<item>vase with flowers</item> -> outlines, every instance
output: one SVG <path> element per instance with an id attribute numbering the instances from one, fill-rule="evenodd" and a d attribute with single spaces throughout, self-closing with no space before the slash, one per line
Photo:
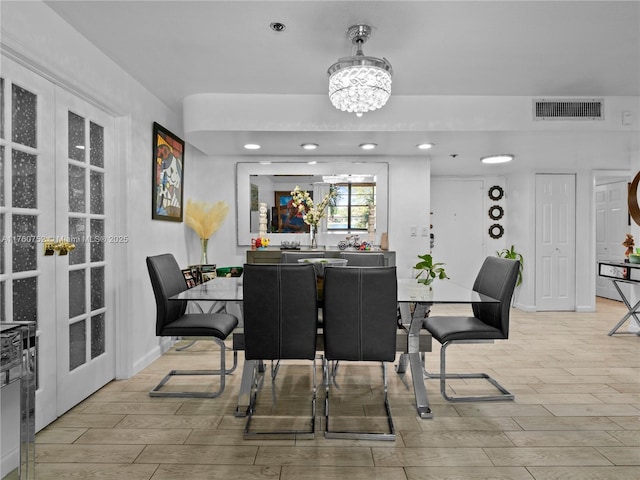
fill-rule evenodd
<path id="1" fill-rule="evenodd" d="M 330 185 L 329 191 L 318 204 L 314 204 L 313 200 L 309 192 L 302 190 L 297 186 L 291 191 L 292 199 L 292 203 L 302 215 L 304 223 L 310 226 L 311 239 L 310 244 L 312 249 L 317 249 L 317 241 L 316 237 L 319 223 L 326 214 L 326 210 L 329 205 L 333 203 L 337 193 L 336 189 L 334 185 Z"/>
<path id="2" fill-rule="evenodd" d="M 208 264 L 207 248 L 209 239 L 220 227 L 229 212 L 229 205 L 223 201 L 212 203 L 188 200 L 185 209 L 185 223 L 197 233 L 201 243 L 201 251 L 200 264 Z"/>

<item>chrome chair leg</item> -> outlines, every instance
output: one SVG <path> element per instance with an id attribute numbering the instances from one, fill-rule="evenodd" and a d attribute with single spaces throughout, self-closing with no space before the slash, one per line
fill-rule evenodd
<path id="1" fill-rule="evenodd" d="M 395 430 L 389 404 L 388 397 L 387 366 L 387 362 L 381 362 L 382 366 L 383 385 L 384 393 L 384 404 L 388 425 L 388 432 L 379 433 L 375 432 L 334 431 L 330 430 L 329 405 L 330 376 L 332 377 L 335 375 L 329 371 L 333 369 L 327 368 L 325 372 L 325 438 L 336 439 L 374 440 L 389 441 L 395 441 Z M 335 384 L 335 377 L 333 381 Z"/>
<path id="2" fill-rule="evenodd" d="M 253 371 L 254 380 L 253 382 L 253 390 L 250 399 L 250 403 L 247 412 L 247 419 L 243 435 L 244 439 L 277 438 L 288 438 L 293 436 L 297 439 L 313 439 L 315 435 L 316 407 L 317 392 L 316 369 L 316 361 L 314 358 L 312 369 L 313 369 L 312 378 L 312 399 L 310 423 L 310 428 L 307 430 L 284 430 L 262 431 L 251 431 L 251 425 L 256 408 L 256 404 L 259 391 L 261 390 L 264 382 L 264 372 L 260 373 L 258 365 L 261 362 L 254 362 Z M 275 383 L 274 368 L 272 364 L 272 384 Z M 280 364 L 279 359 L 275 370 L 276 374 Z M 275 402 L 275 388 L 272 388 L 273 392 L 273 398 Z"/>
<path id="3" fill-rule="evenodd" d="M 220 369 L 216 370 L 172 370 L 149 392 L 149 396 L 154 397 L 200 398 L 215 398 L 221 395 L 225 388 L 225 376 L 232 373 L 237 367 L 237 351 L 233 350 L 233 365 L 230 369 L 226 369 L 225 360 L 227 347 L 223 341 L 217 338 L 212 338 L 220 347 Z M 214 392 L 180 391 L 161 391 L 161 389 L 173 376 L 208 376 L 220 376 L 220 384 L 218 390 Z"/>
<path id="4" fill-rule="evenodd" d="M 493 340 L 479 341 L 481 340 L 460 340 L 456 341 L 449 341 L 442 344 L 440 352 L 440 374 L 429 373 L 426 369 L 424 370 L 425 376 L 430 379 L 440 379 L 440 389 L 442 397 L 449 402 L 463 402 L 486 401 L 509 401 L 514 400 L 515 396 L 506 389 L 493 378 L 489 375 L 485 373 L 446 373 L 446 350 L 448 346 L 455 343 L 464 344 L 493 343 Z M 499 395 L 473 396 L 450 396 L 446 390 L 446 379 L 485 379 L 495 387 L 500 393 Z"/>

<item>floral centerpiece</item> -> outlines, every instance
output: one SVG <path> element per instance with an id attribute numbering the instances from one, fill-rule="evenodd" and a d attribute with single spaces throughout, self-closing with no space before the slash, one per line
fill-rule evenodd
<path id="1" fill-rule="evenodd" d="M 332 203 L 334 198 L 338 195 L 334 185 L 331 185 L 329 191 L 324 197 L 320 203 L 314 204 L 313 200 L 308 192 L 303 190 L 298 186 L 291 192 L 292 198 L 292 203 L 302 215 L 304 223 L 310 226 L 311 230 L 311 248 L 317 248 L 317 244 L 316 237 L 318 225 L 320 221 L 326 214 L 326 208 Z"/>
<path id="2" fill-rule="evenodd" d="M 208 264 L 207 251 L 208 241 L 213 234 L 218 230 L 229 212 L 229 206 L 225 201 L 220 201 L 213 203 L 194 201 L 188 199 L 185 209 L 185 223 L 196 232 L 200 239 L 201 243 L 201 257 L 200 264 Z"/>

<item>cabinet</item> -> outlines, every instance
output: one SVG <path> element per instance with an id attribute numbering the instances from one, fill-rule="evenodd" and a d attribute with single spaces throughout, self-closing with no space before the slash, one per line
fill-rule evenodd
<path id="1" fill-rule="evenodd" d="M 246 255 L 246 263 L 280 263 L 281 252 L 287 250 L 281 250 L 278 248 L 267 248 L 263 250 L 247 250 Z M 355 250 L 341 250 L 337 248 L 333 249 L 319 249 L 313 250 L 306 248 L 302 248 L 298 250 L 293 251 L 308 252 L 324 252 L 326 257 L 331 258 L 338 258 L 341 252 L 355 252 Z M 395 266 L 395 251 L 371 250 L 367 251 L 358 252 L 359 254 L 366 255 L 369 253 L 383 253 L 385 258 L 385 265 L 390 266 Z"/>
<path id="2" fill-rule="evenodd" d="M 3 390 L 10 385 L 19 383 L 19 408 L 12 409 L 10 405 L 2 405 L 1 413 L 4 424 L 19 424 L 19 437 L 15 443 L 18 447 L 19 453 L 8 472 L 2 471 L 2 478 L 7 478 L 23 480 L 31 480 L 35 478 L 35 364 L 36 360 L 35 337 L 35 322 L 9 322 L 0 324 L 0 386 Z M 6 416 L 15 414 L 19 417 L 17 422 L 13 422 Z M 15 434 L 8 437 L 15 438 Z"/>

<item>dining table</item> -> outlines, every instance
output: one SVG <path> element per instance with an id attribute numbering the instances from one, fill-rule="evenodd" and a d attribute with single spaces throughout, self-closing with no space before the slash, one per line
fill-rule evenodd
<path id="1" fill-rule="evenodd" d="M 421 284 L 415 279 L 403 279 L 397 280 L 397 298 L 400 312 L 399 329 L 407 338 L 406 352 L 400 354 L 396 368 L 398 374 L 403 375 L 410 371 L 415 401 L 416 411 L 420 418 L 432 418 L 433 414 L 429 402 L 424 380 L 426 373 L 422 355 L 420 349 L 420 337 L 424 319 L 434 304 L 460 304 L 499 303 L 499 300 L 479 293 L 470 288 L 456 284 L 450 280 L 438 280 L 429 285 Z M 172 301 L 213 301 L 228 302 L 234 306 L 241 305 L 243 300 L 242 276 L 238 277 L 219 277 L 186 290 L 168 299 Z M 235 416 L 242 417 L 247 415 L 251 391 L 253 370 L 255 360 L 246 360 L 244 365 Z M 234 338 L 234 348 L 242 349 L 242 335 L 240 331 Z"/>

